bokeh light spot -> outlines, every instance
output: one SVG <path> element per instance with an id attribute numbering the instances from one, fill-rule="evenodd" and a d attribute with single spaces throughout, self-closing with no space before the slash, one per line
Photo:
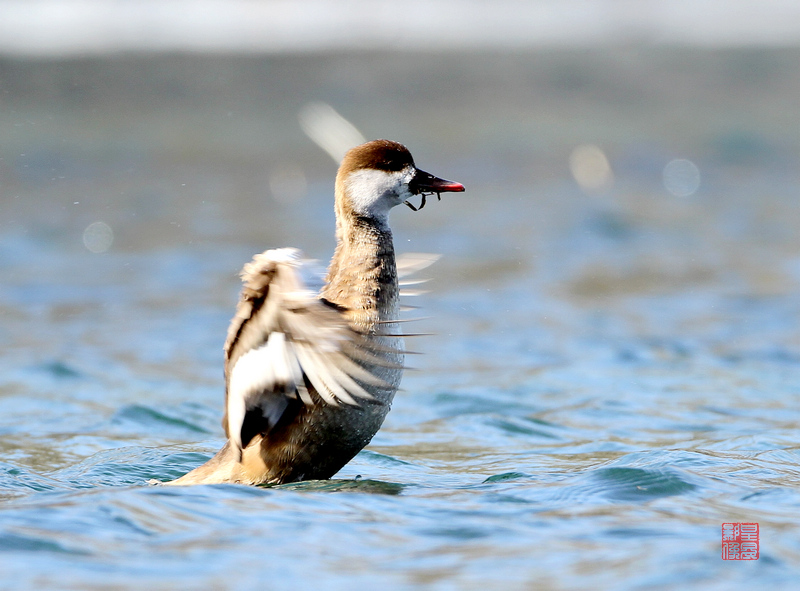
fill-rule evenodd
<path id="1" fill-rule="evenodd" d="M 101 253 L 107 251 L 113 243 L 114 235 L 112 228 L 102 221 L 98 221 L 87 226 L 83 233 L 83 243 L 88 250 L 94 253 Z"/>
<path id="2" fill-rule="evenodd" d="M 273 197 L 277 201 L 283 203 L 293 203 L 301 200 L 307 195 L 307 182 L 306 177 L 302 169 L 298 166 L 290 164 L 284 164 L 272 171 L 269 177 L 269 187 Z"/>
<path id="3" fill-rule="evenodd" d="M 575 180 L 584 191 L 592 193 L 607 189 L 613 184 L 613 173 L 609 161 L 602 149 L 595 145 L 585 144 L 577 147 L 573 150 L 569 158 L 569 164 L 571 172 Z"/>
<path id="4" fill-rule="evenodd" d="M 693 195 L 698 189 L 701 181 L 699 168 L 692 162 L 686 159 L 676 159 L 669 162 L 665 167 L 663 171 L 663 182 L 666 189 L 673 195 L 679 197 L 687 197 Z"/>

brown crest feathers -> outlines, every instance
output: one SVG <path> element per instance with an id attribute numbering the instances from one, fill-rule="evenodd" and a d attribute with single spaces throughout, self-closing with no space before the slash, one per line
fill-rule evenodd
<path id="1" fill-rule="evenodd" d="M 371 141 L 353 148 L 345 155 L 339 170 L 339 176 L 356 170 L 365 169 L 373 169 L 391 172 L 399 171 L 409 166 L 414 166 L 414 161 L 408 149 L 400 143 L 388 140 L 379 139 Z"/>

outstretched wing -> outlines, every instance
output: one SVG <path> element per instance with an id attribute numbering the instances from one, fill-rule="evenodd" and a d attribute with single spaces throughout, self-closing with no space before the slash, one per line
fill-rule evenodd
<path id="1" fill-rule="evenodd" d="M 367 388 L 390 389 L 390 385 L 373 375 L 365 366 L 392 365 L 381 358 L 382 349 L 365 336 L 351 329 L 342 312 L 333 305 L 318 297 L 317 284 L 321 283 L 321 275 L 314 272 L 313 265 L 295 249 L 287 248 L 267 251 L 256 256 L 242 271 L 243 287 L 241 299 L 229 329 L 225 346 L 226 410 L 223 425 L 232 443 L 240 453 L 255 435 L 268 431 L 276 425 L 293 399 L 308 405 L 316 403 L 358 405 L 357 399 L 373 398 Z"/>

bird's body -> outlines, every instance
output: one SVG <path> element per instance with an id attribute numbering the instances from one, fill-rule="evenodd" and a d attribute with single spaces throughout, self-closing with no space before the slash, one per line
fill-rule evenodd
<path id="1" fill-rule="evenodd" d="M 229 439 L 220 451 L 205 464 L 169 484 L 236 482 L 249 484 L 278 483 L 330 478 L 368 443 L 381 426 L 401 380 L 403 367 L 403 342 L 398 325 L 399 305 L 398 271 L 388 217 L 390 209 L 413 195 L 465 190 L 460 184 L 436 178 L 415 168 L 409 150 L 394 141 L 378 140 L 354 148 L 346 155 L 337 175 L 335 208 L 337 246 L 323 286 L 316 292 L 310 265 L 296 249 L 271 250 L 258 255 L 244 267 L 242 297 L 230 327 L 225 347 L 226 411 L 222 422 Z"/>

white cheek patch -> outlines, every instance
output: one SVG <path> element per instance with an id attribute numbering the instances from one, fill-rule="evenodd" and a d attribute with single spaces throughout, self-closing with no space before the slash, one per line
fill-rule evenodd
<path id="1" fill-rule="evenodd" d="M 416 169 L 412 167 L 408 167 L 400 172 L 401 176 L 401 182 L 398 191 L 398 196 L 401 203 L 405 201 L 413 195 L 409 189 L 409 185 L 416 173 Z"/>
<path id="2" fill-rule="evenodd" d="M 386 218 L 391 208 L 398 205 L 411 196 L 407 186 L 416 172 L 411 166 L 400 171 L 389 172 L 373 169 L 361 169 L 350 174 L 345 182 L 349 199 L 355 213 L 362 215 L 379 218 Z"/>

